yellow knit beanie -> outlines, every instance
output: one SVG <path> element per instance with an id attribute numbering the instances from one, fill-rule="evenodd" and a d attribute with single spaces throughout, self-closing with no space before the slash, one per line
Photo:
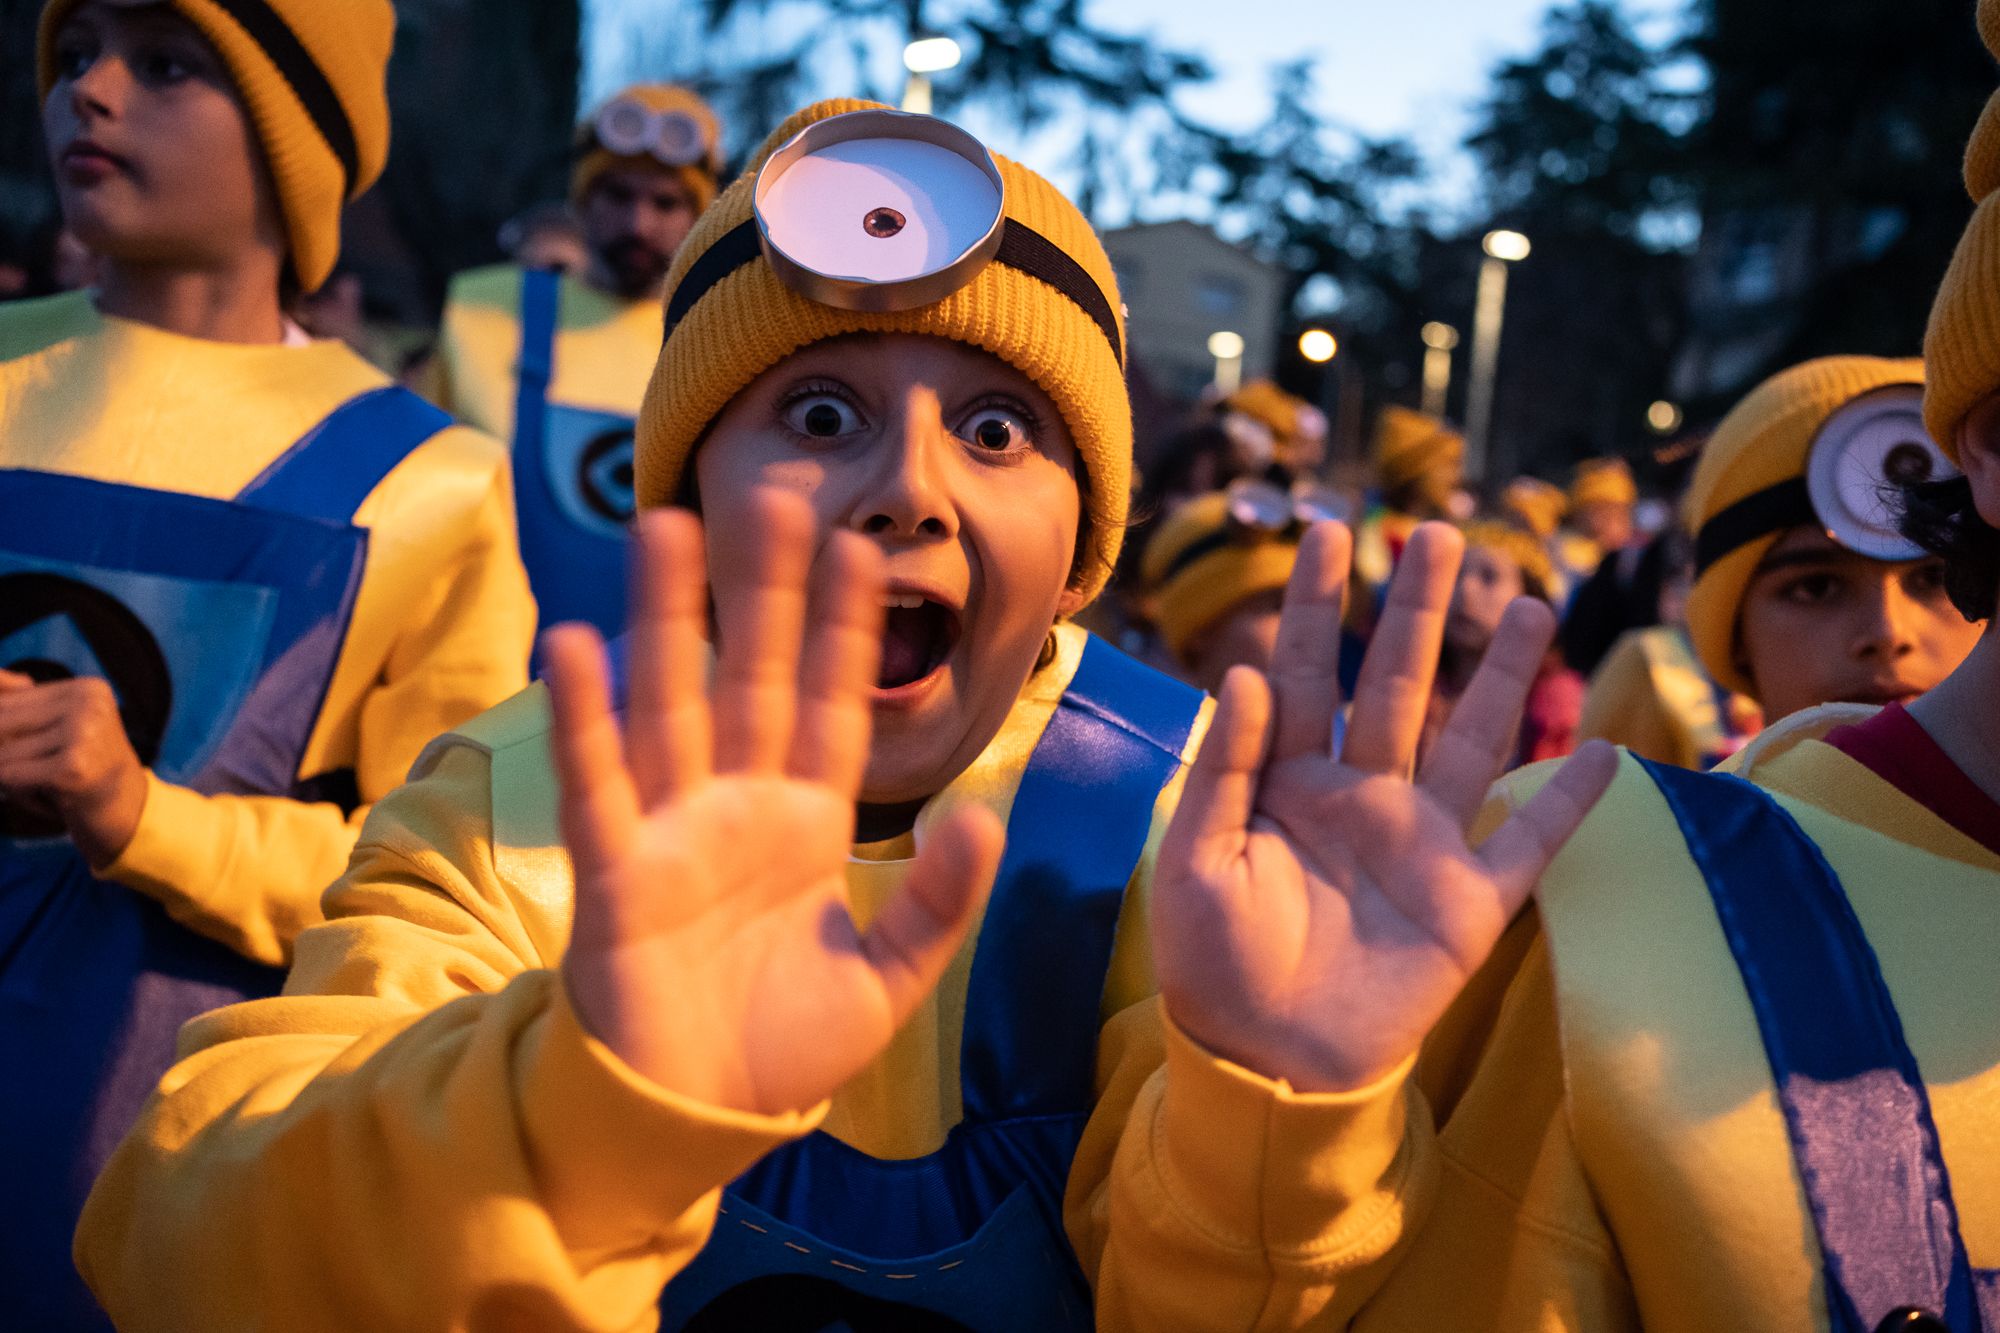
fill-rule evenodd
<path id="1" fill-rule="evenodd" d="M 1373 455 L 1382 485 L 1394 490 L 1432 474 L 1449 472 L 1455 486 L 1464 461 L 1464 439 L 1439 418 L 1392 404 L 1382 409 L 1378 421 Z"/>
<path id="2" fill-rule="evenodd" d="M 1185 663 L 1188 649 L 1198 636 L 1238 605 L 1259 594 L 1285 588 L 1300 550 L 1298 535 L 1235 530 L 1228 492 L 1213 492 L 1191 500 L 1169 515 L 1145 547 L 1141 573 L 1151 595 L 1153 616 L 1170 651 Z"/>
<path id="3" fill-rule="evenodd" d="M 594 182 L 607 171 L 630 167 L 670 170 L 692 195 L 697 212 L 705 210 L 714 200 L 722 167 L 720 122 L 712 107 L 694 91 L 675 85 L 643 84 L 626 88 L 600 104 L 578 130 L 578 146 L 580 154 L 572 173 L 570 191 L 571 203 L 580 203 Z M 678 113 L 691 117 L 702 130 L 704 151 L 701 161 L 680 166 L 669 166 L 644 153 L 620 156 L 598 143 L 594 125 L 606 108 L 621 102 L 633 102 L 654 113 Z"/>
<path id="4" fill-rule="evenodd" d="M 1958 432 L 1974 407 L 2000 387 L 2000 91 L 1988 103 L 1971 136 L 1964 163 L 1964 182 L 1976 206 L 1934 301 L 1923 349 L 1928 377 L 1924 416 L 1931 439 L 1958 462 Z M 2000 0 L 1979 0 L 1978 29 L 1989 51 L 2000 57 Z"/>
<path id="5" fill-rule="evenodd" d="M 703 259 L 752 221 L 756 176 L 765 159 L 810 125 L 845 113 L 882 108 L 870 102 L 832 99 L 792 115 L 759 149 L 746 170 L 700 219 L 679 252 L 666 283 L 668 332 L 642 407 L 636 434 L 636 494 L 642 507 L 672 502 L 698 440 L 733 397 L 763 373 L 808 344 L 851 333 L 910 333 L 950 339 L 981 348 L 1009 363 L 1048 393 L 1062 415 L 1081 461 L 1085 530 L 1071 585 L 1090 599 L 1101 591 L 1117 560 L 1128 512 L 1133 440 L 1129 400 L 1123 372 L 1124 326 L 1113 268 L 1090 224 L 1053 186 L 1023 166 L 994 154 L 1005 188 L 1005 218 L 1040 236 L 1082 271 L 1104 302 L 1100 323 L 1050 282 L 998 260 L 986 264 L 969 283 L 934 303 L 903 311 L 864 312 L 818 303 L 794 290 L 756 249 L 708 286 L 705 274 L 689 303 L 680 290 Z"/>
<path id="6" fill-rule="evenodd" d="M 389 0 L 165 0 L 198 29 L 219 54 L 244 102 L 266 158 L 287 229 L 291 267 L 304 291 L 315 291 L 331 273 L 339 256 L 341 209 L 375 183 L 387 159 L 390 125 L 385 79 L 394 38 L 395 13 Z M 39 93 L 45 100 L 57 80 L 54 45 L 60 26 L 81 0 L 49 0 L 42 13 L 38 41 Z"/>
<path id="7" fill-rule="evenodd" d="M 1528 533 L 1544 541 L 1554 536 L 1568 510 L 1568 498 L 1562 489 L 1549 482 L 1536 478 L 1523 476 L 1509 483 L 1501 497 L 1502 508 L 1508 516 L 1517 520 Z"/>
<path id="8" fill-rule="evenodd" d="M 1845 405 L 1880 388 L 1924 384 L 1924 362 L 1843 355 L 1810 361 L 1778 373 L 1757 387 L 1729 413 L 1703 447 L 1683 503 L 1683 520 L 1699 546 L 1704 526 L 1732 505 L 1789 480 L 1804 477 L 1812 446 L 1829 420 Z M 1782 534 L 1771 533 L 1737 547 L 1700 570 L 1686 606 L 1690 635 L 1708 673 L 1728 688 L 1754 696 L 1754 686 L 1737 667 L 1735 646 L 1740 607 L 1754 571 Z"/>
<path id="9" fill-rule="evenodd" d="M 1571 510 L 1593 503 L 1605 503 L 1629 506 L 1637 503 L 1639 497 L 1635 480 L 1629 466 L 1623 459 L 1609 457 L 1586 460 L 1576 466 L 1568 499 Z"/>
<path id="10" fill-rule="evenodd" d="M 1477 546 L 1499 553 L 1514 561 L 1524 577 L 1529 594 L 1546 602 L 1550 600 L 1554 574 L 1553 562 L 1546 548 L 1531 535 L 1517 527 L 1504 523 L 1489 521 L 1478 521 L 1464 525 L 1462 533 L 1468 548 Z"/>

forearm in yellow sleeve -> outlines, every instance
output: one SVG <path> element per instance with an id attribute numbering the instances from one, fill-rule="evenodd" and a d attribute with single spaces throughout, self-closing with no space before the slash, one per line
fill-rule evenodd
<path id="1" fill-rule="evenodd" d="M 96 1185 L 77 1234 L 76 1262 L 106 1308 L 123 1329 L 533 1328 L 618 1330 L 650 1328 L 659 1291 L 705 1242 L 721 1187 L 773 1148 L 810 1130 L 824 1110 L 777 1117 L 744 1116 L 689 1102 L 649 1084 L 581 1030 L 552 968 L 566 942 L 567 902 L 522 904 L 492 869 L 487 756 L 466 746 L 448 746 L 413 783 L 376 808 L 349 873 L 328 896 L 329 921 L 304 933 L 286 996 L 216 1011 L 183 1032 L 184 1060 L 171 1071 Z"/>
<path id="2" fill-rule="evenodd" d="M 1404 1068 L 1369 1088 L 1342 1095 L 1304 1095 L 1210 1055 L 1177 1029 L 1154 1000 L 1149 1018 L 1131 1014 L 1123 1031 L 1105 1030 L 1129 1070 L 1112 1074 L 1078 1165 L 1083 1169 L 1106 1153 L 1103 1113 L 1123 1099 L 1129 1110 L 1113 1145 L 1108 1178 L 1094 1188 L 1073 1176 L 1069 1211 L 1072 1235 L 1086 1231 L 1090 1242 L 1077 1248 L 1094 1277 L 1099 1323 L 1108 1330 L 1186 1326 L 1281 1329 L 1350 1318 L 1388 1276 L 1396 1247 L 1433 1192 L 1438 1162 L 1427 1116 Z"/>
<path id="3" fill-rule="evenodd" d="M 355 844 L 365 809 L 350 817 L 334 804 L 302 802 L 280 797 L 205 796 L 147 773 L 148 793 L 133 840 L 100 875 L 155 899 L 181 924 L 254 960 L 276 966 L 288 963 L 297 934 L 321 919 L 320 896 L 340 874 Z"/>

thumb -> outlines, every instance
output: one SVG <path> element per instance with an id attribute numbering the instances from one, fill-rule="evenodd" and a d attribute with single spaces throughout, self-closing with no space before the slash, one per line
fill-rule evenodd
<path id="1" fill-rule="evenodd" d="M 899 1028 L 936 985 L 958 952 L 989 889 L 1000 860 L 1006 835 L 996 815 L 981 806 L 958 810 L 934 830 L 921 849 L 904 888 L 883 909 L 861 942 L 862 953 L 885 987 L 895 1028 Z"/>
<path id="2" fill-rule="evenodd" d="M 36 681 L 26 674 L 0 669 L 0 692 L 11 692 L 27 690 L 35 687 Z"/>

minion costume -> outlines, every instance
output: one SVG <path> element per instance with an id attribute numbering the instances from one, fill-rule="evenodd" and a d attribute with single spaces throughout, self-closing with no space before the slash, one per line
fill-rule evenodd
<path id="1" fill-rule="evenodd" d="M 1357 1280 L 1371 1290 L 1351 1328 L 1694 1330 L 1741 1328 L 1793 1333 L 2000 1329 L 2000 961 L 2000 818 L 1928 737 L 1926 763 L 1974 794 L 1957 811 L 1867 758 L 1862 739 L 1884 719 L 1867 707 L 1835 705 L 1798 714 L 1765 731 L 1715 774 L 1696 774 L 1626 755 L 1607 794 L 1540 880 L 1537 895 L 1426 1042 L 1407 1094 L 1425 1101 L 1436 1130 L 1358 1145 L 1349 1169 L 1393 1172 L 1418 1159 L 1397 1246 Z M 1726 669 L 1742 585 L 1779 532 L 1814 521 L 1853 545 L 1898 541 L 1883 481 L 1947 466 L 1917 420 L 1914 364 L 1843 357 L 1790 370 L 1756 392 L 1712 441 L 1690 498 L 1702 574 L 1689 614 L 1695 643 L 1712 670 Z M 1539 767 L 1504 780 L 1480 824 L 1491 829 L 1548 777 Z M 1955 299 L 1994 302 L 1994 286 Z"/>
<path id="2" fill-rule="evenodd" d="M 1587 505 L 1603 503 L 1630 508 L 1638 503 L 1638 490 L 1629 465 L 1617 457 L 1587 460 L 1576 467 L 1568 497 L 1568 513 L 1573 515 Z M 1561 530 L 1554 539 L 1554 553 L 1562 579 L 1572 587 L 1594 574 L 1609 552 L 1586 534 L 1570 530 Z"/>
<path id="3" fill-rule="evenodd" d="M 654 297 L 627 299 L 555 272 L 500 265 L 460 274 L 448 293 L 438 348 L 437 401 L 470 424 L 511 443 L 521 550 L 545 625 L 581 619 L 613 637 L 624 629 L 625 536 L 633 515 L 633 428 L 660 344 L 660 309 Z M 639 85 L 615 95 L 585 123 L 571 185 L 571 202 L 580 202 L 605 172 L 634 165 L 672 172 L 701 210 L 714 199 L 721 165 L 720 127 L 712 110 L 694 92 L 668 85 Z"/>
<path id="4" fill-rule="evenodd" d="M 203 341 L 100 314 L 86 292 L 0 308 L 0 667 L 44 681 L 95 675 L 109 680 L 149 786 L 137 832 L 115 861 L 94 873 L 58 827 L 0 801 L 0 1056 L 11 1073 L 0 1093 L 0 1285 L 10 1325 L 40 1329 L 103 1327 L 103 1318 L 68 1262 L 71 1236 L 90 1181 L 172 1060 L 177 1027 L 199 1012 L 278 990 L 292 945 L 354 846 L 363 807 L 385 795 L 432 736 L 519 690 L 533 614 L 514 544 L 504 458 L 493 442 L 459 427 L 335 342 L 252 347 Z M 375 180 L 388 150 L 384 80 L 395 20 L 386 0 L 331 7 L 295 0 L 243 5 L 174 0 L 220 54 L 244 100 L 277 189 L 299 285 L 311 291 L 335 263 L 340 207 Z M 73 3 L 56 0 L 41 17 L 41 88 L 55 83 L 52 44 Z"/>
<path id="5" fill-rule="evenodd" d="M 1149 609 L 1171 654 L 1184 665 L 1190 664 L 1190 651 L 1205 633 L 1248 599 L 1284 590 L 1296 563 L 1300 541 L 1309 519 L 1295 517 L 1288 506 L 1275 515 L 1240 501 L 1241 490 L 1234 488 L 1195 498 L 1170 514 L 1146 545 L 1141 573 L 1149 593 Z"/>
<path id="6" fill-rule="evenodd" d="M 938 990 L 875 1062 L 823 1107 L 772 1117 L 721 1111 L 654 1087 L 582 1030 L 559 981 L 574 891 L 557 830 L 546 696 L 534 689 L 432 746 L 409 784 L 378 810 L 321 928 L 303 939 L 287 996 L 217 1015 L 189 1032 L 188 1061 L 102 1177 L 78 1234 L 78 1264 L 127 1328 L 475 1326 L 513 1314 L 544 1328 L 770 1327 L 777 1321 L 997 1329 L 1088 1326 L 1151 1327 L 1197 1303 L 1236 1325 L 1317 1314 L 1358 1236 L 1325 1229 L 1354 1196 L 1324 1124 L 1346 1122 L 1348 1098 L 1304 1096 L 1208 1056 L 1164 1020 L 1146 958 L 1145 893 L 1184 765 L 1205 724 L 1198 696 L 1065 625 L 987 751 L 927 805 L 912 835 L 853 850 L 849 902 L 863 925 L 903 882 L 916 839 L 958 803 L 984 802 L 1009 823 L 1009 852 L 981 923 Z M 1119 369 L 1125 344 L 1112 268 L 1082 216 L 1047 183 L 941 122 L 837 100 L 794 115 L 694 231 L 668 285 L 666 340 L 637 434 L 642 505 L 672 497 L 706 426 L 746 384 L 808 342 L 867 331 L 927 334 L 983 347 L 1031 376 L 1057 404 L 1082 461 L 1087 522 L 1075 587 L 1098 592 L 1122 539 L 1132 438 Z M 944 263 L 886 245 L 856 278 L 858 236 L 835 234 L 826 217 L 847 218 L 874 239 L 943 237 Z M 813 161 L 822 184 L 799 193 L 799 161 Z M 1215 1125 L 1256 1123 L 1260 1133 L 1217 1135 Z"/>
<path id="7" fill-rule="evenodd" d="M 1405 544 L 1422 520 L 1442 516 L 1452 493 L 1462 482 L 1465 440 L 1441 419 L 1392 404 L 1381 411 L 1373 450 L 1380 495 L 1355 532 L 1354 563 L 1357 579 L 1376 597 L 1385 590 Z"/>

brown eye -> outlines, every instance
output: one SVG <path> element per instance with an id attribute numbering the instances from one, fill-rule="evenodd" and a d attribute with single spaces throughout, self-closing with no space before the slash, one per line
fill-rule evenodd
<path id="1" fill-rule="evenodd" d="M 1005 423 L 995 418 L 989 418 L 979 423 L 975 432 L 976 442 L 985 448 L 997 451 L 1006 449 L 1012 441 L 1012 435 Z"/>
<path id="2" fill-rule="evenodd" d="M 831 405 L 823 402 L 814 404 L 807 409 L 804 418 L 807 433 L 820 437 L 831 437 L 840 433 L 842 422 L 840 410 Z"/>

